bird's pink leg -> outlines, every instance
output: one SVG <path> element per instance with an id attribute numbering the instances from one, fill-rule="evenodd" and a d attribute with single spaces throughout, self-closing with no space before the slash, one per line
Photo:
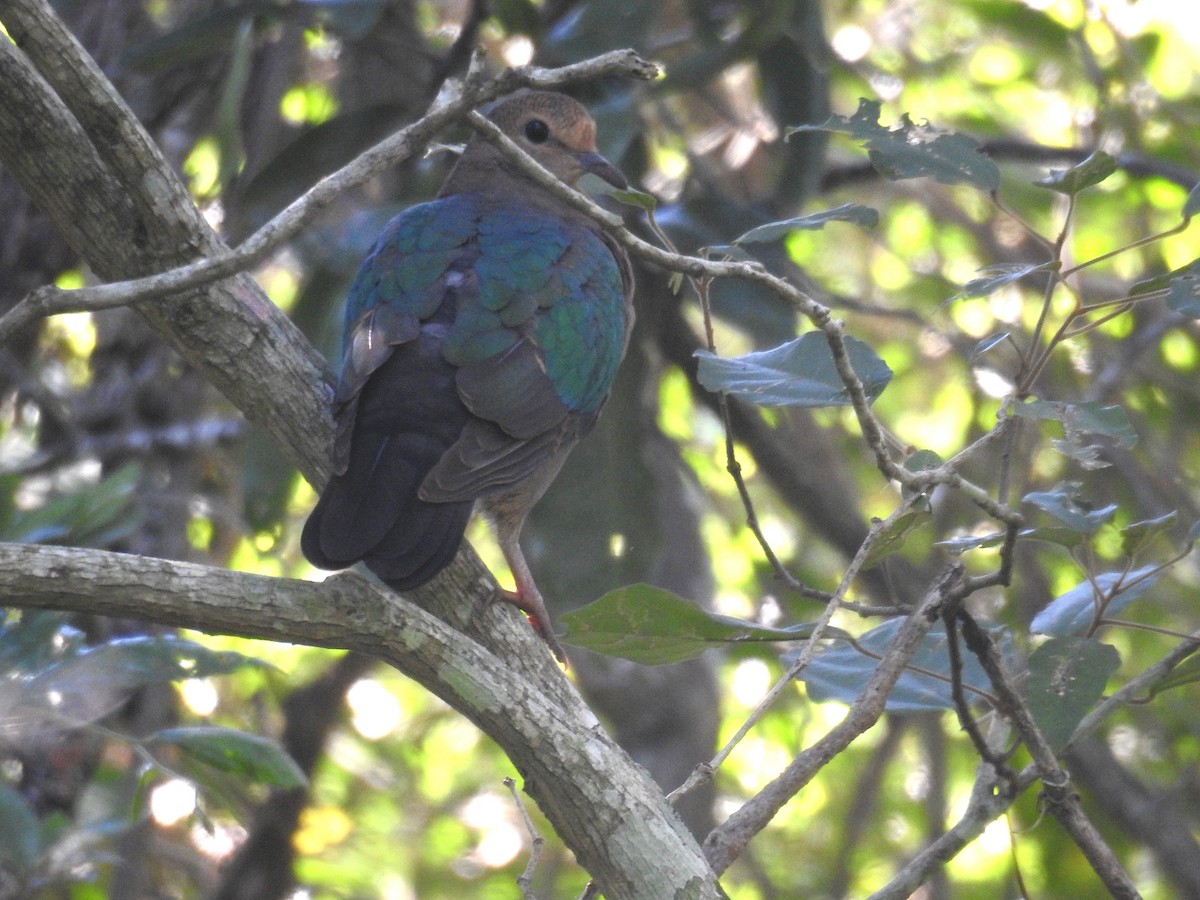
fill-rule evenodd
<path id="1" fill-rule="evenodd" d="M 502 600 L 515 606 L 526 614 L 535 631 L 549 647 L 558 661 L 565 666 L 569 666 L 567 655 L 554 634 L 549 614 L 516 538 L 514 536 L 500 541 L 502 551 L 513 575 L 517 590 L 513 592 L 501 590 L 499 594 Z"/>

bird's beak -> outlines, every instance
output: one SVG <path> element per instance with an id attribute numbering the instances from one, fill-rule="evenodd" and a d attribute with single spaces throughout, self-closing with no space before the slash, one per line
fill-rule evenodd
<path id="1" fill-rule="evenodd" d="M 628 181 L 620 171 L 599 154 L 594 152 L 584 152 L 577 155 L 578 161 L 583 172 L 593 174 L 619 189 L 624 190 L 629 189 Z"/>

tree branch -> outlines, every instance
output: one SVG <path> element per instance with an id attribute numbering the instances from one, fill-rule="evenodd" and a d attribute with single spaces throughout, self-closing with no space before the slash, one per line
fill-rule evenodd
<path id="1" fill-rule="evenodd" d="M 544 650 L 528 654 L 533 638 L 522 617 L 503 604 L 479 603 L 478 580 L 487 576 L 481 568 L 438 588 L 439 601 L 456 604 L 462 630 L 423 609 L 434 593 L 421 589 L 404 598 L 354 572 L 336 575 L 320 583 L 245 574 L 214 567 L 93 550 L 0 543 L 0 600 L 3 604 L 130 617 L 180 628 L 357 651 L 388 663 L 426 687 L 471 720 L 503 748 L 524 778 L 526 788 L 609 898 L 669 898 L 689 885 L 687 896 L 711 898 L 724 896 L 696 844 L 645 772 L 621 752 Z M 485 646 L 476 637 L 494 636 L 494 646 Z"/>
<path id="2" fill-rule="evenodd" d="M 876 722 L 883 713 L 888 695 L 906 665 L 918 648 L 921 641 L 938 617 L 941 606 L 962 590 L 964 574 L 960 566 L 954 565 L 947 570 L 907 617 L 887 651 L 843 720 L 815 744 L 801 753 L 775 779 L 713 831 L 704 842 L 705 853 L 715 871 L 721 873 L 733 862 L 751 838 L 770 822 L 786 802 L 805 786 L 821 768 Z"/>

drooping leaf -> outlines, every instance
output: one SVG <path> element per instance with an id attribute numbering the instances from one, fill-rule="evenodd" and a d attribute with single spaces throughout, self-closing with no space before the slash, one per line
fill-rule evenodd
<path id="1" fill-rule="evenodd" d="M 808 332 L 797 339 L 774 349 L 747 354 L 741 357 L 725 358 L 703 351 L 697 351 L 699 381 L 708 391 L 725 391 L 759 405 L 817 407 L 848 405 L 849 398 L 836 370 L 832 354 L 823 336 L 818 332 Z M 847 356 L 870 400 L 877 398 L 891 379 L 891 370 L 869 346 L 851 337 L 845 337 Z"/>
<path id="2" fill-rule="evenodd" d="M 1189 220 L 1200 212 L 1200 183 L 1197 183 L 1189 192 L 1185 200 L 1182 212 L 1182 216 L 1184 220 Z"/>
<path id="3" fill-rule="evenodd" d="M 972 363 L 976 361 L 988 352 L 1005 341 L 1011 336 L 1009 331 L 994 334 L 984 338 L 978 342 L 971 353 L 970 360 Z"/>
<path id="4" fill-rule="evenodd" d="M 149 742 L 167 744 L 175 747 L 192 758 L 219 770 L 260 783 L 283 788 L 301 787 L 307 785 L 307 778 L 297 764 L 277 743 L 262 737 L 227 728 L 207 727 L 186 727 L 161 730 L 150 736 Z"/>
<path id="5" fill-rule="evenodd" d="M 784 628 L 774 628 L 709 612 L 669 591 L 644 584 L 635 584 L 609 592 L 594 602 L 561 616 L 568 631 L 562 642 L 612 656 L 616 656 L 646 665 L 660 665 L 694 658 L 706 650 L 733 643 L 790 641 L 803 639 L 811 634 L 811 626 L 806 624 Z M 827 629 L 828 637 L 845 636 L 839 629 Z"/>
<path id="6" fill-rule="evenodd" d="M 1165 691 L 1175 688 L 1190 685 L 1200 681 L 1200 655 L 1193 655 L 1188 657 L 1173 669 L 1161 680 L 1151 687 L 1150 696 L 1152 698 Z"/>
<path id="7" fill-rule="evenodd" d="M 1115 172 L 1117 168 L 1115 158 L 1103 151 L 1097 151 L 1079 163 L 1065 170 L 1052 170 L 1047 177 L 1038 180 L 1033 183 L 1058 192 L 1072 196 L 1089 187 L 1099 184 Z"/>
<path id="8" fill-rule="evenodd" d="M 1079 497 L 1080 485 L 1074 481 L 1058 485 L 1054 490 L 1042 492 L 1031 492 L 1022 498 L 1024 502 L 1031 503 L 1052 516 L 1069 528 L 1088 535 L 1092 534 L 1111 519 L 1118 507 L 1114 504 L 1097 509 Z"/>
<path id="9" fill-rule="evenodd" d="M 950 659 L 944 627 L 938 622 L 924 637 L 910 665 L 934 673 L 937 677 L 908 669 L 902 672 L 886 702 L 886 709 L 891 712 L 943 711 L 954 707 L 950 681 Z M 804 682 L 810 698 L 818 702 L 834 701 L 849 704 L 857 698 L 878 664 L 878 659 L 863 653 L 849 644 L 838 643 L 819 652 L 798 677 Z M 858 638 L 858 644 L 880 657 L 885 654 L 904 621 L 901 616 L 889 620 Z M 990 682 L 976 658 L 960 642 L 963 685 L 978 691 L 988 691 Z M 999 634 L 1001 655 L 1011 658 L 1011 646 L 1006 634 Z M 965 691 L 968 700 L 972 699 L 972 690 Z"/>
<path id="10" fill-rule="evenodd" d="M 1156 566 L 1146 566 L 1128 573 L 1110 572 L 1095 576 L 1094 581 L 1085 580 L 1053 600 L 1034 617 L 1029 629 L 1034 633 L 1063 637 L 1082 635 L 1088 631 L 1094 620 L 1098 602 L 1097 589 L 1104 596 L 1112 595 L 1104 610 L 1106 617 L 1115 615 L 1148 590 L 1159 578 L 1161 573 L 1156 573 Z"/>
<path id="11" fill-rule="evenodd" d="M 995 162 L 980 152 L 978 143 L 965 135 L 942 131 L 926 123 L 916 124 L 906 113 L 897 125 L 889 129 L 879 124 L 881 103 L 860 98 L 858 110 L 851 117 L 833 116 L 821 125 L 805 125 L 787 129 L 787 134 L 815 130 L 844 133 L 863 142 L 876 169 L 887 178 L 894 180 L 927 176 L 945 184 L 967 184 L 985 191 L 995 191 L 1000 185 L 1000 172 Z"/>
<path id="12" fill-rule="evenodd" d="M 1065 746 L 1082 719 L 1101 697 L 1108 680 L 1120 665 L 1120 655 L 1114 647 L 1092 639 L 1077 637 L 1058 637 L 1045 642 L 1034 651 L 1029 660 L 1029 676 L 1026 685 L 1026 696 L 1031 711 L 1039 727 L 1053 748 L 1060 749 Z"/>
<path id="13" fill-rule="evenodd" d="M 1061 267 L 1061 261 L 1053 260 L 1037 264 L 999 264 L 980 268 L 979 270 L 983 275 L 966 283 L 958 296 L 965 298 L 985 296 L 994 292 L 1004 286 L 1015 282 L 1033 273 L 1045 271 L 1058 271 Z"/>
<path id="14" fill-rule="evenodd" d="M 1122 549 L 1126 556 L 1135 557 L 1146 549 L 1159 538 L 1167 535 L 1174 526 L 1178 518 L 1178 511 L 1173 511 L 1162 516 L 1133 523 L 1122 529 Z"/>
<path id="15" fill-rule="evenodd" d="M 733 244 L 764 242 L 778 240 L 797 230 L 814 230 L 821 229 L 830 222 L 839 221 L 849 222 L 868 228 L 875 228 L 880 220 L 878 211 L 870 207 L 853 203 L 848 203 L 838 207 L 784 220 L 767 223 L 754 228 L 734 239 Z"/>
<path id="16" fill-rule="evenodd" d="M 862 565 L 863 570 L 876 566 L 901 549 L 912 534 L 930 521 L 931 515 L 926 502 L 925 508 L 913 508 L 897 518 L 890 527 L 876 538 L 869 549 Z"/>

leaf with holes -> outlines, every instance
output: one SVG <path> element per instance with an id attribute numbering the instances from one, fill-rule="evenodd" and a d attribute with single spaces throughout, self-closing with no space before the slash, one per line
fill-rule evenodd
<path id="1" fill-rule="evenodd" d="M 990 192 L 1000 186 L 1000 172 L 995 162 L 980 151 L 978 143 L 968 136 L 940 130 L 927 123 L 914 123 L 908 114 L 902 115 L 899 124 L 887 129 L 879 123 L 881 103 L 860 98 L 858 110 L 851 117 L 833 116 L 820 125 L 805 125 L 787 129 L 786 135 L 813 130 L 844 133 L 864 143 L 872 163 L 879 172 L 889 179 L 896 180 L 919 177 L 930 177 L 943 184 L 965 184 Z"/>
<path id="2" fill-rule="evenodd" d="M 1128 449 L 1136 445 L 1139 437 L 1123 407 L 1095 402 L 1073 403 L 1039 400 L 1013 404 L 1010 409 L 1015 417 L 1059 421 L 1063 427 L 1064 439 L 1052 441 L 1054 448 L 1089 469 L 1106 467 L 1110 464 L 1099 457 L 1104 446 L 1093 440 L 1093 436 L 1105 437 L 1120 447 Z"/>
<path id="3" fill-rule="evenodd" d="M 1057 750 L 1064 747 L 1087 712 L 1100 700 L 1108 680 L 1120 665 L 1120 654 L 1111 646 L 1092 639 L 1077 637 L 1060 637 L 1049 640 L 1035 650 L 1029 659 L 1029 676 L 1025 687 L 1028 704 L 1035 720 L 1052 747 Z"/>

